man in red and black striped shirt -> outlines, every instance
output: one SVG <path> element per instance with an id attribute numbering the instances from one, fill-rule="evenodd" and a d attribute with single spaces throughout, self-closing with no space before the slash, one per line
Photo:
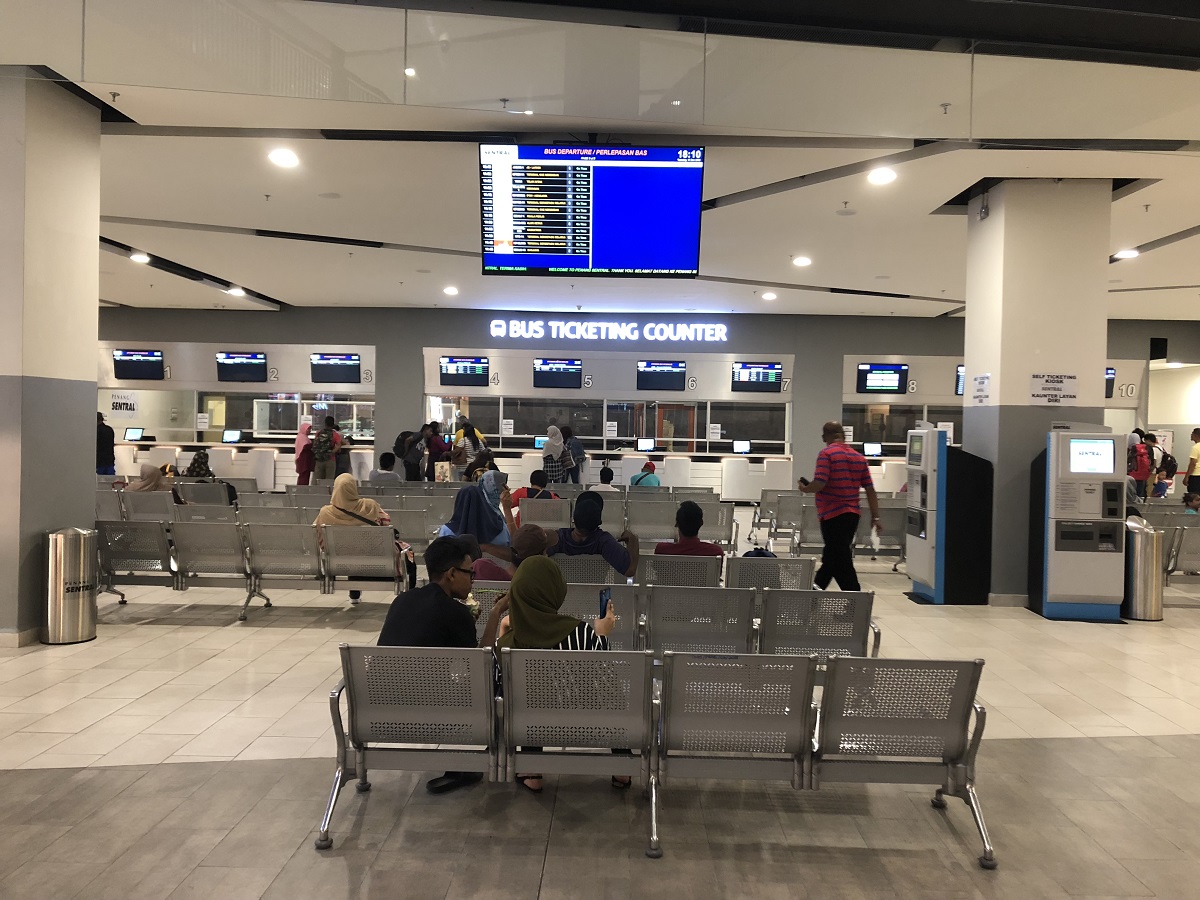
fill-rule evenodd
<path id="1" fill-rule="evenodd" d="M 865 457 L 845 444 L 845 432 L 839 422 L 825 422 L 821 437 L 827 446 L 819 453 L 812 481 L 800 479 L 800 490 L 814 495 L 824 544 L 822 563 L 815 576 L 815 586 L 825 590 L 834 579 L 842 591 L 859 591 L 860 586 L 853 562 L 852 548 L 860 518 L 859 491 L 865 490 L 872 517 L 872 527 L 878 531 L 880 524 L 877 496 Z"/>

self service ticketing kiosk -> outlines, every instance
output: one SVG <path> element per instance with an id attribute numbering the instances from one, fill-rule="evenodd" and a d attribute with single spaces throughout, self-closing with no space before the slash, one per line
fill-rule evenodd
<path id="1" fill-rule="evenodd" d="M 913 599 L 938 604 L 987 604 L 990 585 L 992 498 L 992 463 L 949 445 L 948 431 L 926 427 L 908 431 L 907 444 L 906 568 L 913 581 Z"/>
<path id="2" fill-rule="evenodd" d="M 1057 429 L 1049 433 L 1046 451 L 1035 460 L 1031 469 L 1031 508 L 1029 594 L 1032 608 L 1046 618 L 1097 621 L 1118 621 L 1124 586 L 1125 505 L 1124 436 Z"/>

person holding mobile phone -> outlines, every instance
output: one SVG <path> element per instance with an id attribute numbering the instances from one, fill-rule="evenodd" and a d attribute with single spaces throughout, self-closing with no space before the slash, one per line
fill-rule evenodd
<path id="1" fill-rule="evenodd" d="M 523 561 L 514 575 L 508 595 L 508 629 L 495 641 L 498 648 L 581 650 L 609 650 L 608 638 L 617 623 L 615 605 L 611 600 L 611 590 L 601 592 L 602 615 L 589 621 L 561 614 L 560 609 L 567 596 L 567 584 L 559 566 L 548 557 L 536 556 Z M 540 793 L 543 788 L 541 774 L 517 774 L 517 782 L 531 792 Z M 627 777 L 613 777 L 612 784 L 618 788 L 628 788 L 632 781 Z"/>
<path id="2" fill-rule="evenodd" d="M 877 533 L 880 529 L 880 517 L 877 496 L 865 457 L 845 444 L 845 432 L 840 422 L 829 421 L 822 426 L 822 439 L 827 446 L 819 453 L 812 480 L 799 478 L 799 490 L 814 495 L 824 545 L 821 564 L 814 579 L 816 587 L 823 590 L 834 580 L 842 591 L 857 591 L 861 588 L 853 562 L 853 545 L 860 518 L 859 490 L 865 491 L 872 518 L 872 527 Z"/>

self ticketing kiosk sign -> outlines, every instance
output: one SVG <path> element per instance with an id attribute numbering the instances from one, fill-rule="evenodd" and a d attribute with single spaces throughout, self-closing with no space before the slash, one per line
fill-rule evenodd
<path id="1" fill-rule="evenodd" d="M 1066 430 L 1049 432 L 1041 482 L 1043 493 L 1040 509 L 1033 509 L 1040 553 L 1031 554 L 1031 597 L 1035 610 L 1048 618 L 1117 622 L 1124 589 L 1125 510 L 1124 441 L 1122 436 Z"/>

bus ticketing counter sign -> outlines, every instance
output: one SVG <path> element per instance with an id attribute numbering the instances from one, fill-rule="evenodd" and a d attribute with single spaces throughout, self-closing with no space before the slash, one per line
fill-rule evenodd
<path id="1" fill-rule="evenodd" d="M 1047 618 L 1090 621 L 1118 621 L 1124 588 L 1125 513 L 1124 436 L 1094 431 L 1095 424 L 1085 431 L 1057 425 L 1048 435 L 1046 452 L 1040 453 L 1031 466 L 1031 514 L 1029 566 L 1029 595 L 1032 609 Z"/>

